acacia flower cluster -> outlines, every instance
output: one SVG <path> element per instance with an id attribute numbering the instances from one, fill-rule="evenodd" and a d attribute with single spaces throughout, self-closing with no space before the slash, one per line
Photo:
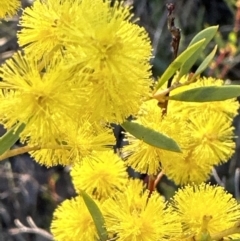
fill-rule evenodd
<path id="1" fill-rule="evenodd" d="M 183 153 L 175 153 L 152 146 L 130 135 L 128 138 L 130 145 L 123 147 L 124 156 L 128 157 L 126 163 L 141 173 L 147 173 L 151 175 L 156 175 L 159 171 L 163 170 L 165 174 L 177 184 L 200 183 L 207 180 L 211 173 L 213 166 L 228 161 L 231 157 L 234 151 L 235 145 L 235 136 L 232 124 L 233 119 L 238 113 L 239 104 L 235 98 L 223 101 L 208 102 L 198 103 L 192 102 L 170 101 L 167 115 L 163 115 L 161 110 L 157 106 L 157 100 L 151 100 L 143 103 L 139 112 L 136 122 L 153 129 L 170 137 L 177 141 Z M 218 79 L 210 78 L 199 78 L 195 83 L 175 89 L 171 94 L 175 94 L 191 88 L 203 86 L 219 86 L 223 85 L 223 81 Z M 185 76 L 180 81 L 184 82 L 187 77 Z M 185 170 L 184 172 L 179 170 Z"/>
<path id="2" fill-rule="evenodd" d="M 108 232 L 110 237 L 123 241 L 162 241 L 166 240 L 177 241 L 185 241 L 222 240 L 223 237 L 228 238 L 239 238 L 240 234 L 232 234 L 239 232 L 240 206 L 234 198 L 221 187 L 211 186 L 204 183 L 197 185 L 188 185 L 178 191 L 170 202 L 166 202 L 156 191 L 149 198 L 149 193 L 139 180 L 129 180 L 121 189 L 116 192 L 117 196 L 111 196 L 103 202 L 96 201 L 103 214 Z M 93 220 L 83 204 L 81 196 L 73 199 L 64 201 L 54 213 L 51 230 L 58 241 L 66 240 L 74 241 L 87 239 L 93 241 L 98 239 L 98 235 L 96 229 L 93 224 Z"/>
<path id="3" fill-rule="evenodd" d="M 49 166 L 60 164 L 65 165 L 73 163 L 99 149 L 98 146 L 110 147 L 115 143 L 107 130 L 109 122 L 120 123 L 130 115 L 137 113 L 139 107 L 148 94 L 151 84 L 149 59 L 151 55 L 151 46 L 148 35 L 144 29 L 131 22 L 132 15 L 129 8 L 123 7 L 123 3 L 116 3 L 112 7 L 109 1 L 96 0 L 92 1 L 52 0 L 44 1 L 36 0 L 32 7 L 25 8 L 21 21 L 22 28 L 18 35 L 20 45 L 24 47 L 24 54 L 19 52 L 2 66 L 0 75 L 3 80 L 0 84 L 1 92 L 1 106 L 0 122 L 8 129 L 13 127 L 17 128 L 24 122 L 25 128 L 20 137 L 22 142 L 37 149 L 30 154 L 40 163 Z"/>

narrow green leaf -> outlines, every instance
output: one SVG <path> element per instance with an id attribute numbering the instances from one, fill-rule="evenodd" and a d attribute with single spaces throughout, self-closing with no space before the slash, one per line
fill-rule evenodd
<path id="1" fill-rule="evenodd" d="M 81 196 L 82 196 L 85 203 L 92 217 L 97 230 L 98 235 L 100 239 L 100 241 L 107 241 L 108 237 L 107 231 L 105 227 L 105 221 L 103 216 L 100 210 L 97 205 L 94 201 L 85 191 L 81 190 Z"/>
<path id="2" fill-rule="evenodd" d="M 176 58 L 169 66 L 163 74 L 160 79 L 157 85 L 156 86 L 156 91 L 166 82 L 176 73 L 176 71 L 180 69 L 181 67 L 187 60 L 189 58 L 196 53 L 196 51 L 202 47 L 205 41 L 205 39 L 203 39 L 189 47 Z"/>
<path id="3" fill-rule="evenodd" d="M 211 52 L 200 65 L 192 77 L 193 78 L 194 78 L 200 74 L 208 67 L 210 63 L 213 59 L 216 53 L 217 49 L 217 45 L 216 44 L 214 48 Z"/>
<path id="4" fill-rule="evenodd" d="M 184 63 L 181 67 L 180 71 L 179 72 L 178 78 L 180 79 L 183 76 L 187 74 L 188 74 L 188 73 L 199 57 L 203 51 L 203 45 L 201 49 L 200 47 L 194 54 L 195 55 L 190 56 Z"/>
<path id="5" fill-rule="evenodd" d="M 217 32 L 218 28 L 218 26 L 212 26 L 205 29 L 200 32 L 193 38 L 188 47 L 189 49 L 189 47 L 203 39 L 205 39 L 205 41 L 201 48 L 198 49 L 195 54 L 189 57 L 187 61 L 183 64 L 180 70 L 179 77 L 180 78 L 184 75 L 188 73 L 199 57 L 204 49 L 205 49 L 208 43 L 213 39 Z"/>
<path id="6" fill-rule="evenodd" d="M 14 127 L 11 129 L 1 137 L 0 138 L 0 155 L 1 155 L 12 147 L 16 142 L 19 138 L 20 133 L 22 132 L 25 127 L 25 124 L 21 124 L 17 129 Z"/>
<path id="7" fill-rule="evenodd" d="M 177 143 L 174 140 L 167 136 L 154 130 L 134 122 L 125 121 L 125 122 L 121 124 L 122 127 L 131 134 L 137 138 L 144 141 L 146 143 L 153 146 L 163 149 L 175 152 L 181 152 L 181 150 Z"/>
<path id="8" fill-rule="evenodd" d="M 226 85 L 222 86 L 208 86 L 198 87 L 184 91 L 175 95 L 171 96 L 170 97 L 171 100 L 183 101 L 190 102 L 206 102 L 217 101 L 221 101 L 233 98 L 240 96 L 240 85 Z"/>
<path id="9" fill-rule="evenodd" d="M 203 39 L 206 39 L 205 46 L 211 41 L 217 32 L 218 28 L 218 25 L 214 26 L 212 26 L 205 29 L 201 31 L 197 34 L 194 37 L 189 44 L 189 46 L 190 46 Z"/>

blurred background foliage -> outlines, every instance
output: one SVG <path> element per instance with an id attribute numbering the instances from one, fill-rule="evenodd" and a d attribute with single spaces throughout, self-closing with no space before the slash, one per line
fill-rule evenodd
<path id="1" fill-rule="evenodd" d="M 133 5 L 133 11 L 137 20 L 140 25 L 146 28 L 152 41 L 154 58 L 152 59 L 153 71 L 153 77 L 158 78 L 172 61 L 173 56 L 170 45 L 171 41 L 171 36 L 167 28 L 167 13 L 166 4 L 171 2 L 176 4 L 175 17 L 175 25 L 181 29 L 181 39 L 179 52 L 184 50 L 194 35 L 206 27 L 212 25 L 219 25 L 219 31 L 214 40 L 208 47 L 197 64 L 201 62 L 217 42 L 219 49 L 213 62 L 206 71 L 205 75 L 225 79 L 230 83 L 239 83 L 240 79 L 240 50 L 239 46 L 240 34 L 240 0 L 174 0 L 170 1 L 158 0 L 126 0 L 124 4 Z M 69 174 L 69 167 L 62 167 L 46 168 L 39 165 L 30 158 L 28 154 L 19 156 L 0 162 L 0 241 L 39 241 L 52 240 L 51 235 L 48 233 L 53 211 L 60 202 L 75 195 Z M 239 189 L 240 161 L 240 142 L 237 138 L 237 146 L 235 155 L 226 164 L 216 167 L 210 180 L 213 183 L 222 185 L 238 199 L 240 199 Z M 20 10 L 17 16 L 5 20 L 0 23 L 0 64 L 4 63 L 7 58 L 11 57 L 13 53 L 19 49 L 17 41 L 16 34 L 20 29 L 18 25 L 19 20 L 22 11 Z M 163 194 L 167 199 L 171 197 L 177 187 L 169 180 L 163 176 L 158 186 L 158 191 Z M 123 135 L 119 126 L 115 126 L 114 132 L 116 139 L 116 147 L 120 147 L 124 144 L 123 139 Z M 240 121 L 238 116 L 234 122 L 236 129 L 236 135 L 240 135 Z M 22 0 L 22 8 L 32 5 L 32 1 L 27 0 Z M 147 179 L 146 175 L 138 175 L 129 168 L 129 173 L 134 176 L 138 176 L 143 179 Z M 1 127 L 0 135 L 4 134 L 4 129 Z M 15 148 L 21 144 L 16 143 Z"/>

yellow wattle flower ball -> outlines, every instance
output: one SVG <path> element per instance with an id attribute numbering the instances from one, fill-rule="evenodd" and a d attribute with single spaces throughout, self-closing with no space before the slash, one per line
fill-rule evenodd
<path id="1" fill-rule="evenodd" d="M 0 68 L 0 77 L 4 80 L 0 82 L 1 93 L 0 96 L 0 106 L 1 110 L 0 117 L 0 123 L 4 125 L 7 129 L 12 127 L 16 124 L 21 125 L 23 122 L 26 126 L 21 135 L 21 139 L 24 143 L 26 141 L 31 145 L 44 146 L 51 143 L 54 144 L 63 137 L 62 126 L 66 123 L 71 123 L 76 121 L 76 117 L 79 116 L 79 110 L 83 96 L 77 85 L 73 85 L 74 79 L 71 73 L 64 70 L 65 64 L 60 57 L 53 58 L 47 65 L 43 71 L 39 67 L 39 62 L 35 60 L 34 55 L 24 55 L 20 53 L 16 53 L 13 58 L 6 61 Z"/>
<path id="2" fill-rule="evenodd" d="M 224 162 L 228 161 L 234 153 L 235 145 L 234 138 L 236 138 L 234 134 L 234 128 L 232 125 L 232 120 L 228 118 L 223 114 L 219 112 L 208 111 L 204 111 L 198 115 L 194 117 L 189 116 L 188 125 L 189 131 L 191 134 L 191 142 L 187 148 L 194 157 L 198 159 L 198 163 L 200 164 L 204 162 L 208 159 L 208 163 L 215 165 Z"/>
<path id="3" fill-rule="evenodd" d="M 183 228 L 185 238 L 193 238 L 190 240 L 201 240 L 202 235 L 210 235 L 215 241 L 214 237 L 219 237 L 223 231 L 228 229 L 233 228 L 240 219 L 240 206 L 237 202 L 232 196 L 232 195 L 226 192 L 223 187 L 217 186 L 212 186 L 208 184 L 203 183 L 199 185 L 188 185 L 179 190 L 174 196 L 172 200 L 171 205 L 180 218 Z M 240 238 L 240 234 L 236 234 L 236 238 Z"/>
<path id="4" fill-rule="evenodd" d="M 50 229 L 52 234 L 53 234 L 54 240 L 59 241 L 73 241 L 86 240 L 93 241 L 98 240 L 98 236 L 97 232 L 96 227 L 87 207 L 81 196 L 76 196 L 78 197 L 68 200 L 66 200 L 59 205 L 55 210 L 53 214 L 53 217 Z M 97 203 L 98 207 L 101 204 Z"/>
<path id="5" fill-rule="evenodd" d="M 213 166 L 210 164 L 208 159 L 206 159 L 200 163 L 198 157 L 194 156 L 193 157 L 191 152 L 184 152 L 183 155 L 177 158 L 173 158 L 174 156 L 173 154 L 172 158 L 169 154 L 169 159 L 164 161 L 162 161 L 162 168 L 164 172 L 164 174 L 176 184 L 179 185 L 183 185 L 194 182 L 194 183 L 198 184 L 202 182 L 207 180 L 210 176 L 211 175 Z"/>
<path id="6" fill-rule="evenodd" d="M 144 191 L 144 187 L 140 180 L 129 180 L 125 187 L 118 191 L 114 197 L 106 200 L 102 206 L 102 210 L 106 223 L 107 230 L 111 234 L 116 234 L 118 238 L 117 241 L 138 241 L 140 240 L 149 241 L 170 240 L 174 237 L 178 237 L 181 233 L 181 226 L 176 215 L 171 208 L 166 208 L 166 204 L 161 196 L 156 192 L 152 193 L 150 198 L 147 190 Z"/>
<path id="7" fill-rule="evenodd" d="M 150 62 L 152 46 L 149 37 L 145 29 L 132 22 L 132 15 L 129 7 L 124 7 L 123 2 L 111 4 L 111 1 L 93 0 L 88 1 L 84 0 L 81 3 L 82 10 L 74 25 L 73 23 L 70 30 L 66 28 L 63 40 L 66 44 L 67 53 L 71 56 L 70 61 L 73 66 L 80 68 L 79 77 L 88 87 L 90 97 L 87 106 L 93 106 L 95 111 L 91 112 L 95 119 L 100 118 L 108 122 L 122 123 L 128 116 L 136 114 L 143 100 L 146 98 L 152 83 L 151 79 Z M 89 77 L 85 74 L 89 72 Z"/>
<path id="8" fill-rule="evenodd" d="M 116 154 L 113 153 L 113 151 L 104 151 L 95 153 L 95 157 L 87 157 L 83 159 L 81 163 L 74 165 L 71 171 L 71 175 L 74 186 L 76 191 L 78 192 L 81 190 L 83 190 L 100 200 L 104 200 L 110 196 L 114 195 L 115 191 L 121 189 L 123 185 L 125 185 L 128 179 L 127 178 L 128 176 L 126 171 L 126 167 L 123 160 Z"/>

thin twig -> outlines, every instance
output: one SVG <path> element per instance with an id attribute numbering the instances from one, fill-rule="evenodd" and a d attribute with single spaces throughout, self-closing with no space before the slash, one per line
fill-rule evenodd
<path id="1" fill-rule="evenodd" d="M 38 228 L 31 217 L 29 216 L 27 216 L 26 220 L 27 218 L 27 222 L 31 228 Z"/>
<path id="2" fill-rule="evenodd" d="M 148 197 L 150 198 L 152 194 L 155 189 L 154 188 L 155 179 L 154 175 L 149 175 L 148 180 L 148 184 L 149 196 Z"/>
<path id="3" fill-rule="evenodd" d="M 223 186 L 224 188 L 224 184 L 220 178 L 215 168 L 212 169 L 212 174 L 214 178 L 218 185 Z"/>
<path id="4" fill-rule="evenodd" d="M 7 151 L 1 155 L 0 156 L 0 161 L 4 160 L 11 157 L 23 154 L 31 151 L 38 150 L 41 148 L 39 146 L 31 147 L 27 146 L 23 146 L 18 148 L 12 149 Z"/>
<path id="5" fill-rule="evenodd" d="M 164 173 L 162 170 L 158 175 L 157 177 L 153 175 L 149 175 L 148 182 L 149 197 L 150 199 L 151 195 L 155 190 L 157 185 L 164 174 Z"/>
<path id="6" fill-rule="evenodd" d="M 175 9 L 175 5 L 172 3 L 168 4 L 166 4 L 168 12 L 167 18 L 168 20 L 168 28 L 171 33 L 172 39 L 171 45 L 173 49 L 173 59 L 175 59 L 177 57 L 178 53 L 179 45 L 181 37 L 181 33 L 180 29 L 176 27 L 174 22 L 175 18 L 173 14 Z"/>
<path id="7" fill-rule="evenodd" d="M 53 149 L 51 150 L 61 149 L 70 150 L 71 148 L 70 146 L 66 145 L 51 145 L 51 144 L 47 146 L 32 146 L 34 147 L 28 146 L 24 146 L 13 149 L 11 149 L 5 152 L 4 154 L 0 155 L 0 161 L 4 160 L 11 157 L 19 155 L 33 151 L 35 151 L 45 149 Z"/>
<path id="8" fill-rule="evenodd" d="M 176 59 L 176 58 L 178 54 L 179 45 L 181 37 L 181 33 L 180 29 L 176 27 L 174 22 L 175 18 L 173 14 L 175 9 L 175 5 L 172 3 L 168 4 L 166 4 L 166 5 L 168 12 L 167 18 L 168 26 L 168 30 L 170 31 L 172 39 L 171 45 L 173 50 L 173 60 Z M 159 102 L 159 108 L 160 106 L 163 110 L 163 115 L 166 115 L 167 111 L 168 104 L 168 100 L 164 100 L 166 101 L 163 103 Z M 167 88 L 170 88 L 172 84 L 172 79 L 174 78 L 170 78 L 168 81 Z M 168 96 L 169 96 L 169 92 L 165 95 Z"/>
<path id="9" fill-rule="evenodd" d="M 154 190 L 155 190 L 157 185 L 160 181 L 164 174 L 164 173 L 162 170 L 158 175 L 154 182 Z"/>
<path id="10" fill-rule="evenodd" d="M 9 229 L 9 233 L 12 235 L 17 235 L 21 233 L 33 233 L 38 234 L 50 240 L 53 240 L 53 236 L 48 232 L 47 231 L 36 226 L 36 225 L 32 219 L 32 218 L 28 216 L 27 218 L 27 222 L 29 226 L 29 227 L 26 226 L 21 223 L 19 219 L 15 219 L 14 222 L 17 227 L 18 228 L 15 228 Z"/>

